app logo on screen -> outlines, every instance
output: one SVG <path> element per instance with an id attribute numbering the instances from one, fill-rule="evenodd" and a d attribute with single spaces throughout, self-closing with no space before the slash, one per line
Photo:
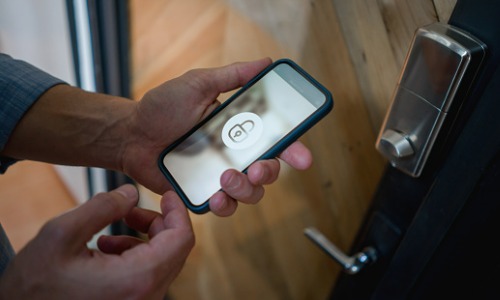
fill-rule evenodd
<path id="1" fill-rule="evenodd" d="M 254 113 L 244 112 L 234 116 L 227 121 L 223 127 L 221 134 L 222 139 L 224 143 L 228 148 L 238 150 L 245 149 L 255 144 L 262 134 L 263 130 L 263 124 L 261 118 Z"/>

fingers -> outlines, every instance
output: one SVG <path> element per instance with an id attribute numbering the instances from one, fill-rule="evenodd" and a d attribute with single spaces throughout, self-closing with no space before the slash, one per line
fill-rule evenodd
<path id="1" fill-rule="evenodd" d="M 268 57 L 263 59 L 249 62 L 235 63 L 230 65 L 218 68 L 213 69 L 212 75 L 212 79 L 217 88 L 221 92 L 226 92 L 235 89 L 244 85 L 251 79 L 254 77 L 272 62 Z"/>
<path id="2" fill-rule="evenodd" d="M 161 200 L 161 209 L 164 216 L 163 222 L 166 229 L 181 229 L 185 230 L 192 231 L 192 225 L 187 210 L 182 201 L 176 193 L 172 191 L 167 191 L 163 196 Z"/>
<path id="3" fill-rule="evenodd" d="M 173 251 L 177 251 L 184 252 L 190 249 L 191 240 L 194 240 L 191 223 L 186 209 L 176 194 L 172 192 L 167 192 L 162 198 L 161 203 L 161 207 L 163 215 L 157 212 L 136 207 L 131 210 L 125 219 L 126 223 L 132 228 L 141 232 L 149 234 L 150 242 L 158 246 L 149 249 L 152 250 L 151 255 L 158 255 L 163 259 L 167 260 L 171 257 L 165 255 L 169 248 Z M 141 244 L 145 243 L 143 240 L 128 236 L 101 236 L 96 243 L 102 252 L 109 254 L 120 254 Z M 161 250 L 164 254 L 155 252 L 161 243 L 164 243 Z M 129 252 L 129 254 L 138 253 L 144 254 L 143 250 Z M 175 238 L 170 237 L 169 241 L 164 237 L 160 236 L 170 236 L 175 235 Z M 151 256 L 146 259 L 151 259 Z"/>
<path id="4" fill-rule="evenodd" d="M 136 207 L 132 208 L 125 217 L 126 224 L 131 228 L 142 233 L 148 233 L 149 237 L 152 238 L 161 231 L 169 229 L 180 228 L 186 228 L 190 230 L 192 226 L 186 209 L 179 197 L 174 192 L 170 191 L 163 195 L 161 202 L 161 209 L 163 214 L 154 211 Z"/>
<path id="5" fill-rule="evenodd" d="M 226 193 L 222 192 L 217 192 L 210 198 L 209 203 L 211 212 L 220 217 L 227 217 L 233 214 L 237 210 L 238 202 L 234 199 L 229 197 Z"/>
<path id="6" fill-rule="evenodd" d="M 175 192 L 169 191 L 162 196 L 161 203 L 161 209 L 163 214 L 153 211 L 135 207 L 129 213 L 126 217 L 125 220 L 128 226 L 142 233 L 148 233 L 149 237 L 151 238 L 163 230 L 175 228 L 184 228 L 191 229 L 191 222 L 185 206 Z"/>
<path id="7" fill-rule="evenodd" d="M 250 166 L 245 174 L 239 172 L 235 170 L 228 170 L 221 175 L 221 185 L 223 192 L 219 192 L 213 195 L 210 200 L 210 208 L 213 213 L 219 216 L 228 216 L 233 214 L 237 207 L 238 201 L 248 204 L 255 204 L 263 197 L 264 193 L 263 185 L 270 184 L 276 181 L 278 177 L 280 169 L 280 162 L 276 159 L 257 161 Z M 285 150 L 280 156 L 281 159 L 296 169 L 303 170 L 309 168 L 312 163 L 312 155 L 308 148 L 304 146 L 301 142 L 296 141 Z"/>
<path id="8" fill-rule="evenodd" d="M 81 246 L 86 244 L 93 236 L 96 233 L 109 224 L 122 218 L 137 204 L 138 198 L 138 193 L 135 187 L 131 185 L 125 185 L 111 192 L 98 194 L 88 201 L 79 207 L 69 212 L 58 217 L 47 223 L 42 232 L 49 231 L 47 235 L 55 239 L 63 239 L 68 246 L 73 246 L 74 250 L 81 251 Z"/>
<path id="9" fill-rule="evenodd" d="M 212 196 L 209 203 L 211 211 L 217 215 L 223 217 L 232 215 L 236 210 L 239 201 L 248 204 L 255 204 L 264 196 L 264 189 L 262 185 L 269 183 L 275 179 L 279 170 L 279 163 L 275 160 L 271 160 L 269 161 L 264 161 L 249 169 L 252 176 L 248 176 L 235 170 L 228 170 L 223 173 L 221 177 L 221 186 L 224 192 L 218 192 Z M 253 178 L 253 183 L 249 178 Z"/>
<path id="10" fill-rule="evenodd" d="M 277 180 L 279 174 L 280 168 L 280 162 L 276 159 L 266 160 L 258 161 L 254 163 L 248 168 L 247 173 L 248 180 L 254 185 L 263 185 L 270 184 Z"/>
<path id="11" fill-rule="evenodd" d="M 186 208 L 178 196 L 172 191 L 168 191 L 163 196 L 161 200 L 161 208 L 163 215 L 163 228 L 157 227 L 151 230 L 153 236 L 148 243 L 146 248 L 138 249 L 139 247 L 132 249 L 128 252 L 129 256 L 144 263 L 149 264 L 152 260 L 161 264 L 167 262 L 171 263 L 163 265 L 167 268 L 174 268 L 180 270 L 187 256 L 194 245 L 195 240 L 190 219 Z M 165 274 L 169 273 L 165 269 Z"/>
<path id="12" fill-rule="evenodd" d="M 201 118 L 202 119 L 206 118 L 209 115 L 219 106 L 221 105 L 221 102 L 217 99 L 212 102 L 212 103 L 207 106 L 202 115 Z"/>
<path id="13" fill-rule="evenodd" d="M 104 253 L 109 254 L 120 254 L 127 250 L 145 242 L 140 239 L 129 236 L 100 236 L 97 241 L 97 245 L 100 250 Z"/>
<path id="14" fill-rule="evenodd" d="M 131 228 L 137 231 L 143 233 L 147 233 L 151 238 L 154 233 L 160 230 L 164 229 L 163 221 L 163 217 L 160 213 L 153 211 L 135 207 L 129 213 L 125 218 L 125 223 Z"/>
<path id="15" fill-rule="evenodd" d="M 159 212 L 143 209 L 135 206 L 124 219 L 125 223 L 131 228 L 142 233 L 147 233 L 150 238 L 152 238 L 154 234 L 164 229 L 163 221 L 163 217 Z M 110 254 L 120 254 L 127 250 L 132 248 L 144 242 L 143 240 L 134 237 L 126 236 L 101 236 L 97 242 L 98 247 L 102 252 Z"/>
<path id="16" fill-rule="evenodd" d="M 149 238 L 153 238 L 162 231 L 170 229 L 180 228 L 188 231 L 192 231 L 192 225 L 185 207 L 175 192 L 169 191 L 162 196 L 161 203 L 161 208 L 163 215 L 157 212 L 136 207 L 132 209 L 125 219 L 126 224 L 133 229 L 143 233 L 148 233 Z M 107 242 L 116 247 L 119 243 L 119 248 L 127 248 L 127 246 L 133 246 L 137 244 L 135 240 L 131 239 L 120 238 L 112 237 L 113 238 L 117 238 L 111 241 L 107 238 L 102 242 Z"/>
<path id="17" fill-rule="evenodd" d="M 235 170 L 227 170 L 222 174 L 221 179 L 221 186 L 224 192 L 228 194 L 231 197 L 245 203 L 250 204 L 255 204 L 261 199 L 264 194 L 264 190 L 262 185 L 256 185 L 251 182 L 250 181 L 247 175 L 242 173 Z"/>
<path id="18" fill-rule="evenodd" d="M 208 99 L 214 99 L 221 93 L 227 92 L 243 86 L 272 62 L 270 58 L 264 58 L 264 59 L 248 62 L 235 63 L 225 66 L 217 68 L 192 70 L 184 75 L 188 77 L 188 82 L 191 84 Z"/>
<path id="19" fill-rule="evenodd" d="M 296 141 L 281 153 L 279 157 L 288 164 L 294 168 L 300 170 L 304 170 L 310 167 L 312 163 L 312 155 L 309 149 L 303 144 L 299 141 Z"/>

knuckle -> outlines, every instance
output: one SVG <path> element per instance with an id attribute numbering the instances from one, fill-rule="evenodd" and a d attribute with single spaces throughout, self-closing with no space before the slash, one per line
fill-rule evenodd
<path id="1" fill-rule="evenodd" d="M 186 82 L 193 90 L 197 91 L 203 95 L 203 98 L 213 100 L 217 95 L 219 91 L 218 90 L 216 82 L 215 83 L 213 75 L 208 69 L 194 69 L 187 71 L 184 75 L 185 80 L 186 78 Z"/>
<path id="2" fill-rule="evenodd" d="M 200 69 L 194 69 L 187 71 L 184 75 L 184 76 L 187 80 L 187 82 L 192 84 L 196 89 L 200 89 L 204 87 L 205 85 L 206 76 L 204 70 Z"/>
<path id="3" fill-rule="evenodd" d="M 65 239 L 68 234 L 68 230 L 66 226 L 62 226 L 59 221 L 59 218 L 54 218 L 45 223 L 40 230 L 38 236 L 43 239 L 49 240 L 58 241 Z"/>
<path id="4" fill-rule="evenodd" d="M 248 201 L 249 204 L 257 204 L 262 198 L 264 194 L 264 189 L 262 186 L 258 186 L 254 188 L 253 193 L 249 196 Z"/>
<path id="5" fill-rule="evenodd" d="M 239 200 L 247 203 L 251 203 L 258 200 L 254 198 L 259 198 L 261 186 L 255 186 L 251 184 L 251 183 L 247 181 L 243 181 L 235 192 L 234 196 L 236 196 L 235 198 Z"/>
<path id="6" fill-rule="evenodd" d="M 278 160 L 274 159 L 263 162 L 262 167 L 262 172 L 261 183 L 265 184 L 269 184 L 273 182 L 277 179 L 280 169 L 280 165 Z"/>
<path id="7" fill-rule="evenodd" d="M 103 210 L 112 212 L 119 211 L 121 208 L 118 197 L 119 196 L 115 194 L 117 193 L 100 193 L 96 195 L 95 195 L 91 201 L 99 201 L 100 205 L 102 206 Z"/>

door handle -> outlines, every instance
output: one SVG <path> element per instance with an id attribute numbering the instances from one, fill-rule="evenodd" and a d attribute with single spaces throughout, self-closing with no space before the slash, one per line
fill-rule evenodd
<path id="1" fill-rule="evenodd" d="M 344 272 L 351 274 L 356 274 L 360 271 L 365 267 L 373 263 L 377 260 L 377 254 L 376 250 L 372 247 L 365 247 L 362 251 L 357 253 L 352 256 L 349 256 L 344 253 L 317 229 L 313 227 L 309 227 L 304 230 L 304 234 L 313 242 L 318 246 L 343 267 Z"/>

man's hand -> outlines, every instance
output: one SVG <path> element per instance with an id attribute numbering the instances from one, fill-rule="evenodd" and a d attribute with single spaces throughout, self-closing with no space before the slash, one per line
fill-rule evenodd
<path id="1" fill-rule="evenodd" d="M 157 166 L 157 161 L 160 154 L 166 147 L 197 124 L 220 104 L 217 98 L 220 94 L 241 87 L 271 63 L 270 58 L 257 61 L 245 63 L 237 63 L 219 68 L 193 70 L 175 79 L 171 80 L 148 92 L 138 104 L 129 124 L 130 132 L 122 160 L 122 170 L 140 183 L 158 193 L 162 193 L 171 188 Z M 279 160 L 273 159 L 266 161 L 259 161 L 250 166 L 246 175 L 235 170 L 228 170 L 221 176 L 221 186 L 224 191 L 216 193 L 210 200 L 210 207 L 212 212 L 220 216 L 227 216 L 232 214 L 236 209 L 238 201 L 245 203 L 257 203 L 263 196 L 264 192 L 263 185 L 276 181 L 280 168 Z M 302 143 L 296 142 L 281 154 L 279 157 L 296 169 L 307 169 L 313 161 L 310 152 Z"/>
<path id="2" fill-rule="evenodd" d="M 270 58 L 246 63 L 237 63 L 220 68 L 192 70 L 181 76 L 169 81 L 150 91 L 138 102 L 103 94 L 91 93 L 66 85 L 57 85 L 46 91 L 27 112 L 16 127 L 5 147 L 0 154 L 12 158 L 36 160 L 58 164 L 89 166 L 117 170 L 125 173 L 144 186 L 159 194 L 163 194 L 171 188 L 157 165 L 158 157 L 166 147 L 187 132 L 211 112 L 220 104 L 217 98 L 220 94 L 241 87 L 271 63 Z M 213 213 L 220 216 L 227 216 L 234 213 L 238 202 L 249 203 L 257 203 L 263 196 L 263 185 L 273 183 L 278 177 L 280 166 L 278 160 L 272 159 L 265 161 L 259 161 L 250 166 L 246 175 L 234 170 L 229 170 L 221 176 L 221 186 L 224 191 L 215 194 L 210 201 L 210 207 Z M 281 159 L 296 169 L 306 169 L 312 164 L 311 152 L 302 144 L 297 141 L 280 155 Z"/>
<path id="3" fill-rule="evenodd" d="M 194 237 L 190 221 L 185 207 L 175 193 L 169 192 L 163 196 L 161 204 L 162 214 L 137 208 L 138 194 L 134 186 L 126 185 L 114 191 L 97 195 L 92 199 L 79 207 L 48 222 L 39 233 L 15 258 L 9 265 L 0 282 L 0 299 L 163 299 L 169 285 L 180 271 L 194 243 Z M 149 235 L 150 240 L 146 242 L 135 238 L 122 236 L 103 236 L 97 241 L 101 251 L 88 249 L 86 245 L 93 235 L 110 223 L 123 218 L 134 229 Z"/>

